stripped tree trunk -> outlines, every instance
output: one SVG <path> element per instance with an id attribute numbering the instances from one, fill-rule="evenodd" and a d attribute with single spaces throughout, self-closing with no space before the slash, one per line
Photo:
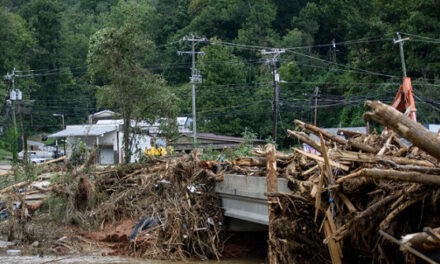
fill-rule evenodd
<path id="1" fill-rule="evenodd" d="M 274 193 L 278 192 L 277 177 L 277 172 L 276 151 L 274 145 L 268 144 L 266 147 L 266 158 L 267 164 L 266 162 L 267 174 L 267 193 Z M 276 197 L 269 196 L 268 199 L 269 228 L 269 237 L 268 250 L 269 264 L 273 264 L 277 263 L 277 258 L 274 252 L 273 246 L 274 236 L 272 221 L 274 220 L 275 216 L 274 212 L 271 209 L 271 205 L 276 201 Z"/>
<path id="2" fill-rule="evenodd" d="M 370 119 L 390 128 L 406 139 L 413 143 L 413 144 L 434 157 L 440 160 L 440 140 L 435 133 L 430 132 L 421 124 L 409 118 L 395 109 L 378 101 L 366 101 L 364 104 L 373 110 L 373 112 L 365 112 L 363 116 L 366 119 Z"/>

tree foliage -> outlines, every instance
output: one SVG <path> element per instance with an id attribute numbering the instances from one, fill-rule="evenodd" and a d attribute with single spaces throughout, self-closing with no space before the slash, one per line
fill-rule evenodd
<path id="1" fill-rule="evenodd" d="M 198 130 L 239 137 L 246 126 L 255 131 L 259 138 L 266 138 L 272 134 L 273 85 L 272 68 L 264 62 L 268 57 L 261 54 L 261 46 L 291 48 L 279 57 L 280 89 L 277 143 L 282 146 L 292 143 L 283 131 L 292 127 L 295 117 L 313 123 L 314 89 L 319 86 L 318 126 L 328 127 L 365 125 L 361 117 L 364 99 L 378 99 L 390 104 L 401 81 L 401 65 L 398 46 L 392 42 L 397 31 L 410 38 L 404 45 L 408 75 L 412 78 L 419 118 L 422 123 L 440 123 L 440 93 L 438 89 L 440 65 L 440 25 L 439 21 L 440 5 L 438 0 L 415 1 L 385 0 L 364 1 L 318 0 L 309 1 L 253 0 L 101 0 L 97 1 L 47 0 L 16 1 L 0 0 L 0 37 L 0 67 L 2 76 L 15 67 L 28 77 L 17 78 L 16 85 L 25 91 L 26 100 L 35 100 L 25 117 L 25 127 L 32 131 L 54 131 L 60 127 L 59 120 L 53 117 L 53 113 L 64 113 L 68 124 L 84 122 L 88 114 L 109 107 L 121 112 L 123 105 L 112 99 L 137 92 L 136 96 L 121 99 L 148 102 L 143 109 L 132 109 L 133 118 L 144 118 L 151 108 L 170 113 L 191 116 L 191 89 L 189 83 L 191 56 L 177 56 L 176 51 L 188 51 L 190 47 L 187 42 L 179 42 L 185 35 L 194 34 L 212 40 L 196 46 L 207 54 L 197 59 L 196 66 L 202 73 L 204 83 L 197 85 Z M 156 87 L 167 87 L 177 97 L 172 99 L 177 108 L 169 109 L 148 98 L 159 98 L 158 102 L 172 96 Z M 125 63 L 119 72 L 124 72 L 124 76 L 119 76 L 108 66 L 121 61 Z M 89 51 L 102 58 L 87 65 L 87 55 Z M 5 97 L 9 83 L 0 82 L 0 93 Z M 116 79 L 122 81 L 121 87 L 133 87 L 115 92 Z M 107 58 L 103 51 L 129 55 Z M 4 117 L 9 116 L 10 110 L 6 105 L 2 109 Z M 3 118 L 5 126 L 10 126 L 9 118 Z M 95 83 L 91 83 L 89 75 L 93 75 Z"/>
<path id="2" fill-rule="evenodd" d="M 88 69 L 91 76 L 94 81 L 100 81 L 103 85 L 99 86 L 97 92 L 98 103 L 104 106 L 119 109 L 122 115 L 124 121 L 123 130 L 124 134 L 123 141 L 125 161 L 129 162 L 131 157 L 133 137 L 132 124 L 132 120 L 141 121 L 148 121 L 153 124 L 159 117 L 172 116 L 173 112 L 169 104 L 171 97 L 167 91 L 165 84 L 165 80 L 159 76 L 152 74 L 141 65 L 153 51 L 153 43 L 147 39 L 145 35 L 139 33 L 134 17 L 132 15 L 119 29 L 113 28 L 105 28 L 97 32 L 91 37 L 90 41 L 88 57 Z M 132 8 L 123 11 L 133 14 Z"/>

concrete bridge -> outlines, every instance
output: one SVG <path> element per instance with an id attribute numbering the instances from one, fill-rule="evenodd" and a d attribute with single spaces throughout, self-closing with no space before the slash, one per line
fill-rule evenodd
<path id="1" fill-rule="evenodd" d="M 225 216 L 231 218 L 229 229 L 233 231 L 254 231 L 267 229 L 267 227 L 269 220 L 268 213 L 267 198 L 264 194 L 267 190 L 267 181 L 266 177 L 247 176 L 243 175 L 226 174 L 223 181 L 216 184 L 215 191 L 222 197 L 222 206 L 225 210 Z M 278 188 L 279 192 L 290 192 L 287 186 L 288 180 L 280 177 L 278 180 Z"/>

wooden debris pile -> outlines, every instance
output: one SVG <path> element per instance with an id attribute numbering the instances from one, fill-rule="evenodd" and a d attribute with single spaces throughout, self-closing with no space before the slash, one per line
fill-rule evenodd
<path id="1" fill-rule="evenodd" d="M 378 122 L 390 128 L 379 134 L 375 132 L 368 134 L 340 130 L 344 137 L 338 137 L 318 127 L 296 120 L 295 124 L 297 131 L 288 131 L 288 133 L 315 149 L 319 154 L 309 153 L 294 147 L 294 156 L 284 172 L 289 181 L 293 193 L 267 193 L 271 197 L 270 209 L 277 216 L 270 222 L 275 236 L 268 243 L 274 250 L 279 263 L 419 263 L 414 255 L 399 251 L 399 246 L 384 239 L 379 233 L 379 229 L 397 238 L 406 234 L 420 232 L 425 227 L 440 227 L 440 218 L 438 214 L 440 199 L 440 169 L 439 164 L 440 141 L 437 136 L 390 107 L 378 102 L 366 102 L 367 107 L 373 108 L 373 112 L 367 112 L 364 117 Z M 439 247 L 440 236 L 418 235 L 416 239 L 408 239 L 413 247 L 426 251 Z M 315 134 L 320 140 L 316 140 L 309 135 Z M 409 145 L 405 144 L 402 137 L 409 141 Z"/>
<path id="2" fill-rule="evenodd" d="M 137 164 L 131 164 L 102 171 L 90 172 L 96 176 L 93 193 L 104 198 L 98 205 L 81 212 L 81 195 L 77 194 L 84 188 L 79 188 L 72 194 L 69 215 L 66 220 L 74 221 L 80 219 L 80 227 L 93 226 L 95 230 L 100 228 L 107 231 L 100 239 L 101 242 L 119 242 L 114 245 L 114 249 L 131 256 L 172 260 L 196 257 L 201 259 L 214 258 L 220 259 L 222 250 L 221 238 L 223 227 L 223 213 L 219 197 L 213 191 L 215 182 L 223 180 L 221 168 L 217 162 L 199 161 L 199 152 L 194 152 L 190 155 L 168 159 L 156 159 Z M 155 223 L 144 230 L 140 227 L 136 235 L 130 240 L 129 234 L 115 233 L 111 232 L 109 226 L 116 226 L 122 221 L 130 220 L 136 223 L 143 218 L 150 219 Z M 88 204 L 88 197 L 83 197 L 84 204 Z M 87 232 L 81 234 L 87 237 Z"/>

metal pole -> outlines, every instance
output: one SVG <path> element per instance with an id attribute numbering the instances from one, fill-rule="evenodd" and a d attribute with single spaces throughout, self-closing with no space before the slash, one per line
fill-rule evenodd
<path id="1" fill-rule="evenodd" d="M 197 133 L 196 122 L 196 109 L 195 90 L 195 80 L 194 78 L 196 73 L 195 72 L 195 40 L 193 36 L 192 41 L 192 86 L 192 105 L 193 125 L 193 134 L 194 146 L 197 142 L 197 138 L 196 133 Z"/>
<path id="2" fill-rule="evenodd" d="M 17 135 L 16 113 L 15 112 L 15 101 L 17 100 L 11 100 L 12 102 L 12 109 L 13 127 L 13 162 L 17 162 L 18 158 L 17 150 L 18 148 Z M 13 70 L 11 79 L 12 83 L 12 90 L 15 91 L 15 67 Z"/>
<path id="3" fill-rule="evenodd" d="M 15 100 L 12 100 L 12 110 L 13 128 L 13 147 L 12 152 L 13 158 L 13 162 L 15 162 L 18 160 L 17 147 L 18 149 L 17 134 L 16 121 L 15 104 Z"/>
<path id="4" fill-rule="evenodd" d="M 401 61 L 402 67 L 403 77 L 407 77 L 406 64 L 405 65 L 404 51 L 403 47 L 404 41 L 401 37 L 400 33 L 398 31 L 397 33 L 399 46 Z"/>

